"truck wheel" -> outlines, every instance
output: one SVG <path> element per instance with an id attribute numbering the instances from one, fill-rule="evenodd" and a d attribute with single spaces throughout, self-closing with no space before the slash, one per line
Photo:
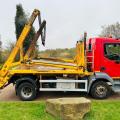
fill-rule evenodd
<path id="1" fill-rule="evenodd" d="M 104 99 L 110 96 L 111 92 L 111 88 L 110 87 L 106 82 L 100 81 L 95 83 L 92 85 L 92 87 L 90 93 L 91 94 L 93 98 L 100 99 Z"/>
<path id="2" fill-rule="evenodd" d="M 34 85 L 28 82 L 24 82 L 20 84 L 17 89 L 17 93 L 21 100 L 26 101 L 30 101 L 34 99 L 35 99 L 37 93 L 36 88 Z"/>

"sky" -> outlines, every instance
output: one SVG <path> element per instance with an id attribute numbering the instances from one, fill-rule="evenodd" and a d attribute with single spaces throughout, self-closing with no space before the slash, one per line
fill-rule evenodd
<path id="1" fill-rule="evenodd" d="M 41 11 L 42 21 L 44 18 L 47 22 L 46 44 L 45 48 L 41 46 L 40 38 L 39 41 L 39 46 L 41 50 L 46 49 L 65 48 L 71 48 L 75 46 L 76 42 L 80 39 L 82 34 L 86 31 L 87 32 L 89 37 L 96 37 L 100 34 L 101 30 L 101 26 L 111 24 L 118 22 L 120 22 L 120 13 L 119 15 L 120 7 L 120 0 L 2 0 L 0 6 L 0 32 L 1 40 L 3 44 L 3 48 L 7 47 L 7 46 L 10 42 L 14 42 L 16 41 L 14 19 L 16 11 L 16 4 L 22 3 L 23 8 L 28 15 L 30 15 L 35 8 L 39 9 Z M 35 25 L 37 28 L 37 23 Z"/>

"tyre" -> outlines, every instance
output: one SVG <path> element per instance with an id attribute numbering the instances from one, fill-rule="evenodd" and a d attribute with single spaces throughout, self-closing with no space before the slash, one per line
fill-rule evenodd
<path id="1" fill-rule="evenodd" d="M 90 94 L 93 98 L 98 99 L 104 99 L 109 97 L 111 93 L 111 89 L 109 85 L 105 82 L 101 81 L 97 81 L 99 82 L 94 83 L 91 88 Z"/>
<path id="2" fill-rule="evenodd" d="M 26 101 L 31 101 L 36 98 L 37 91 L 35 86 L 32 84 L 28 82 L 24 82 L 20 84 L 17 89 L 17 93 L 21 100 Z"/>

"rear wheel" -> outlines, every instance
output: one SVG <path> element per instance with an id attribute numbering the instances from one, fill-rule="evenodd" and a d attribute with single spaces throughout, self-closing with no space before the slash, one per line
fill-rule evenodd
<path id="1" fill-rule="evenodd" d="M 104 99 L 110 96 L 111 92 L 111 88 L 110 87 L 106 82 L 100 81 L 95 83 L 92 85 L 92 87 L 90 93 L 91 94 L 93 98 L 100 99 Z"/>
<path id="2" fill-rule="evenodd" d="M 34 99 L 35 99 L 37 92 L 36 87 L 32 84 L 28 82 L 24 82 L 20 84 L 17 89 L 17 93 L 21 100 L 26 101 L 30 101 Z"/>

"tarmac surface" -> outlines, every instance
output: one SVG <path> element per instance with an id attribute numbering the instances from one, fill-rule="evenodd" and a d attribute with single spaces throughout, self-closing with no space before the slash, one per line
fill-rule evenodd
<path id="1" fill-rule="evenodd" d="M 36 101 L 45 100 L 49 98 L 55 98 L 70 97 L 86 97 L 90 99 L 92 99 L 91 97 L 84 93 L 76 92 L 39 92 L 39 93 L 36 99 L 34 100 Z M 13 85 L 10 85 L 8 86 L 2 90 L 0 92 L 0 101 L 21 101 L 17 95 L 16 97 L 15 88 Z M 109 97 L 108 100 L 110 99 L 115 100 L 120 100 L 120 93 L 115 93 Z"/>

